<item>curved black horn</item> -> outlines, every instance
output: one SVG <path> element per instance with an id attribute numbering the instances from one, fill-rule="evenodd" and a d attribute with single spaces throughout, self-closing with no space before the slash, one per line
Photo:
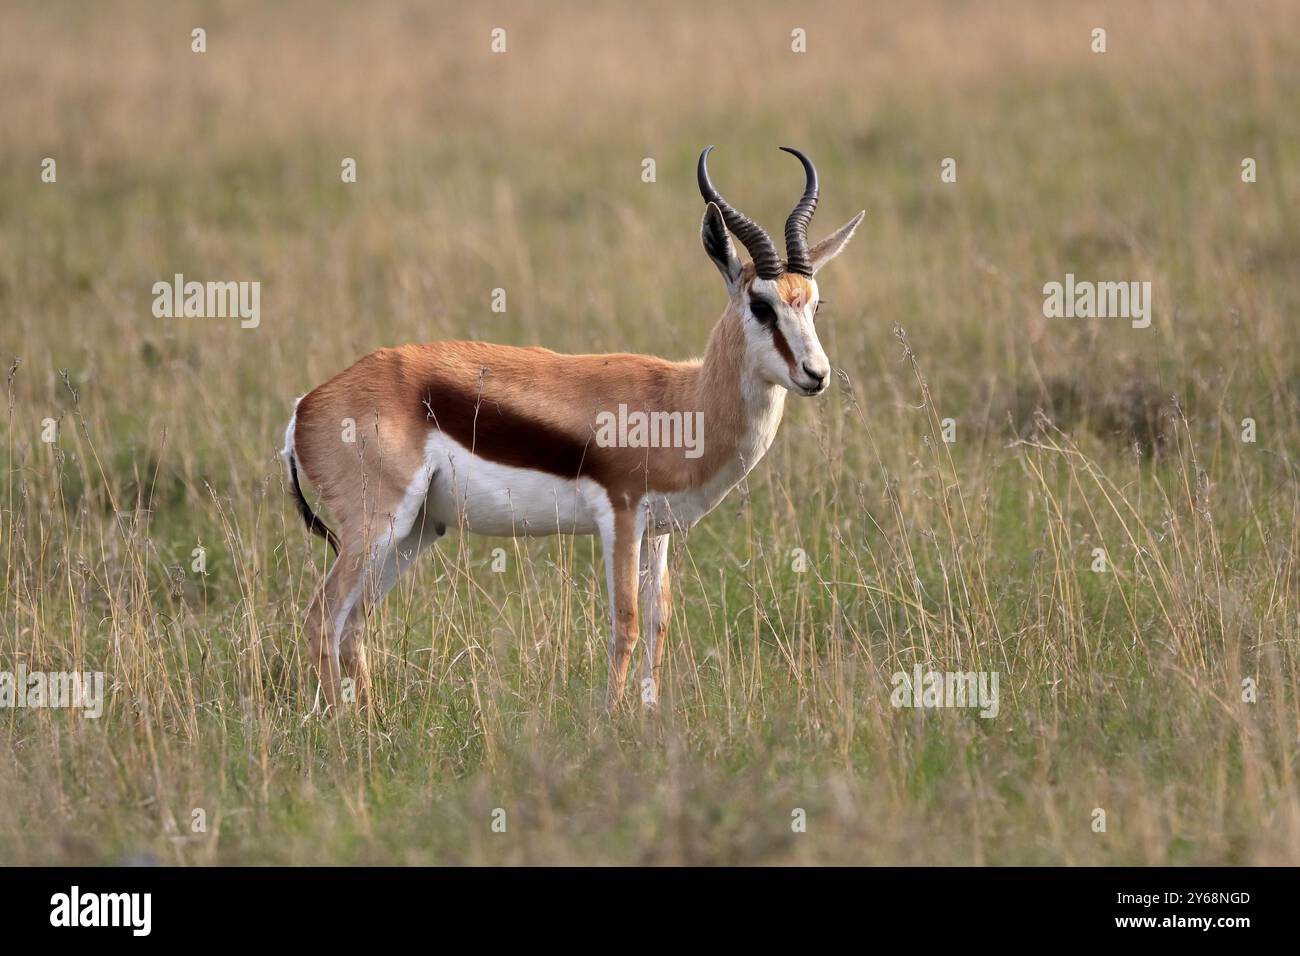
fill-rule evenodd
<path id="1" fill-rule="evenodd" d="M 819 191 L 818 175 L 815 167 L 809 158 L 797 149 L 789 147 L 779 147 L 800 160 L 805 170 L 806 180 L 805 191 L 786 221 L 784 232 L 787 254 L 788 268 L 790 272 L 809 277 L 813 275 L 807 237 L 807 229 L 817 206 Z"/>
<path id="2" fill-rule="evenodd" d="M 751 255 L 758 276 L 765 279 L 777 279 L 785 270 L 772 239 L 759 225 L 739 212 L 724 200 L 710 181 L 707 168 L 707 156 L 714 146 L 707 146 L 700 155 L 697 170 L 697 178 L 700 191 L 704 199 L 717 205 L 728 228 L 739 238 Z"/>

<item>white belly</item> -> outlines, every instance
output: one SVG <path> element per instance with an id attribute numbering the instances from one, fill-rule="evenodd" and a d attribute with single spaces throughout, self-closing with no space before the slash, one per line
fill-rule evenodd
<path id="1" fill-rule="evenodd" d="M 598 534 L 596 511 L 601 508 L 592 495 L 604 496 L 604 490 L 590 478 L 566 479 L 542 472 L 499 464 L 476 455 L 446 435 L 435 430 L 426 444 L 426 466 L 433 474 L 426 500 L 426 515 L 452 529 L 462 527 L 472 533 L 494 536 L 537 536 L 557 534 Z"/>
<path id="2" fill-rule="evenodd" d="M 608 525 L 611 515 L 608 494 L 600 484 L 589 478 L 568 479 L 539 471 L 500 464 L 475 454 L 440 431 L 433 431 L 426 442 L 424 475 L 433 474 L 424 503 L 427 516 L 451 529 L 461 528 L 480 535 L 517 537 L 562 534 L 600 534 L 602 522 Z M 734 464 L 721 470 L 702 486 L 668 494 L 650 493 L 635 504 L 646 512 L 648 530 L 653 534 L 687 530 L 716 507 L 753 466 L 746 466 L 744 456 L 738 456 Z M 756 462 L 766 450 L 766 442 L 750 450 L 749 462 Z"/>

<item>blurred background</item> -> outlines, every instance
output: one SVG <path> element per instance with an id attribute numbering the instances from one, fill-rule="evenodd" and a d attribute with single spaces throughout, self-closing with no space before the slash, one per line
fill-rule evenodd
<path id="1" fill-rule="evenodd" d="M 1273 363 L 1295 342 L 1282 314 L 1295 304 L 1296 221 L 1294 4 L 1243 3 L 1228 17 L 1216 3 L 987 3 L 698 6 L 672 3 L 642 10 L 565 2 L 541 4 L 239 4 L 6 4 L 0 68 L 10 95 L 0 110 L 6 166 L 3 197 L 5 346 L 35 366 L 67 368 L 109 406 L 131 410 L 141 434 L 185 413 L 158 398 L 198 393 L 225 409 L 216 424 L 273 433 L 292 397 L 377 344 L 474 336 L 581 351 L 624 349 L 697 355 L 723 300 L 696 237 L 701 205 L 692 168 L 701 147 L 716 143 L 716 181 L 740 208 L 777 232 L 800 189 L 799 167 L 776 146 L 797 144 L 817 160 L 825 187 L 813 234 L 830 230 L 862 207 L 869 213 L 852 255 L 826 277 L 828 351 L 853 380 L 886 396 L 899 371 L 889 329 L 899 322 L 926 356 L 930 377 L 967 402 L 995 382 L 1026 387 L 1081 371 L 1123 387 L 1136 375 L 1156 392 L 1264 386 L 1257 376 L 1228 371 L 1242 361 Z M 1152 280 L 1158 318 L 1140 335 L 1115 322 L 1044 321 L 1040 287 L 1070 270 L 1080 277 Z M 150 284 L 178 272 L 197 278 L 261 280 L 263 327 L 241 333 L 220 322 L 154 320 Z M 20 175 L 56 158 L 58 186 Z M 508 312 L 490 312 L 490 289 L 507 289 Z M 1242 184 L 1240 161 L 1257 159 L 1258 183 Z M 957 184 L 939 181 L 944 157 L 957 159 Z M 357 183 L 340 182 L 342 158 L 357 160 Z M 207 53 L 191 53 L 191 29 L 207 30 Z M 1091 52 L 1093 27 L 1107 29 L 1107 53 Z M 507 53 L 490 52 L 493 28 L 506 29 Z M 807 53 L 791 52 L 793 29 L 806 31 Z M 656 183 L 642 182 L 642 159 L 656 160 Z M 289 374 L 268 392 L 268 370 Z"/>

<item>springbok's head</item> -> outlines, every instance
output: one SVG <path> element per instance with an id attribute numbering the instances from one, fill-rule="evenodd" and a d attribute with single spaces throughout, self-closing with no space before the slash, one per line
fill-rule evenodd
<path id="1" fill-rule="evenodd" d="M 805 191 L 784 224 L 787 259 L 783 262 L 772 240 L 763 228 L 727 203 L 710 181 L 706 164 L 711 145 L 699 157 L 697 174 L 700 191 L 708 205 L 701 225 L 704 248 L 723 276 L 735 311 L 743 325 L 746 347 L 759 374 L 767 381 L 801 395 L 818 395 L 828 387 L 831 367 L 816 333 L 814 318 L 820 303 L 815 272 L 841 252 L 865 215 L 862 211 L 837 231 L 810 248 L 806 231 L 818 202 L 818 173 L 810 160 L 796 148 L 780 147 L 800 160 L 806 175 Z M 735 252 L 728 230 L 742 242 L 753 259 L 751 266 L 743 266 Z"/>

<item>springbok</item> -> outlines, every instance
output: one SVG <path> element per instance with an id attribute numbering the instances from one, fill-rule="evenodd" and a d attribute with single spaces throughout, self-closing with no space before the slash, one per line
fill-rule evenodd
<path id="1" fill-rule="evenodd" d="M 366 702 L 368 678 L 361 636 L 367 611 L 381 600 L 422 549 L 453 527 L 485 536 L 600 535 L 610 610 L 609 670 L 605 705 L 612 711 L 620 702 L 639 629 L 638 592 L 647 618 L 642 700 L 656 703 L 671 601 L 668 571 L 669 534 L 689 529 L 719 504 L 769 450 L 782 416 L 785 392 L 816 396 L 827 389 L 832 370 L 813 325 L 820 299 L 814 274 L 844 249 L 864 213 L 810 249 L 806 232 L 820 193 L 816 168 L 802 152 L 782 146 L 803 163 L 807 187 L 785 223 L 786 262 L 765 230 L 727 203 L 709 181 L 707 147 L 698 158 L 697 183 L 707 204 L 702 223 L 703 246 L 725 280 L 729 303 L 712 330 L 703 359 L 675 362 L 634 353 L 564 355 L 542 348 L 453 341 L 385 348 L 369 354 L 296 402 L 282 453 L 299 510 L 309 529 L 329 542 L 338 556 L 305 615 L 310 657 L 318 671 L 327 707 L 336 706 L 345 678 L 351 678 L 357 702 Z M 300 467 L 340 527 L 336 535 L 313 512 L 298 483 Z M 754 261 L 742 266 L 727 231 L 742 241 Z M 694 442 L 688 436 L 692 422 L 702 426 Z"/>

